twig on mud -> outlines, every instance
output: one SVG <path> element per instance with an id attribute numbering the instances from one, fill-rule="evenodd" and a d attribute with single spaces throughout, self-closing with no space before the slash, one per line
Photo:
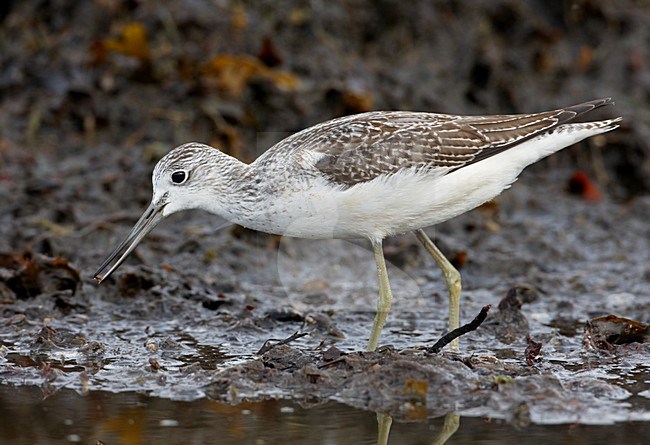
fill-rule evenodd
<path id="1" fill-rule="evenodd" d="M 323 364 L 318 366 L 318 369 L 324 369 L 335 365 L 339 363 L 344 362 L 348 359 L 346 356 L 343 356 L 339 358 Z"/>
<path id="2" fill-rule="evenodd" d="M 279 345 L 284 345 L 289 343 L 295 340 L 303 337 L 309 334 L 306 332 L 301 332 L 297 331 L 287 338 L 282 340 L 274 339 L 267 339 L 263 345 L 257 353 L 257 355 L 262 355 Z M 275 341 L 278 343 L 270 344 L 271 341 Z"/>
<path id="3" fill-rule="evenodd" d="M 427 349 L 427 352 L 432 353 L 439 353 L 444 347 L 455 339 L 469 332 L 476 330 L 483 322 L 486 318 L 491 306 L 492 305 L 488 305 L 483 307 L 477 316 L 472 321 L 449 332 L 441 337 L 434 345 Z"/>

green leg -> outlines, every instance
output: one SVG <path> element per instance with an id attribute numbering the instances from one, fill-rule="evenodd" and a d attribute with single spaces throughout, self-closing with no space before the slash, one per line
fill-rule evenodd
<path id="1" fill-rule="evenodd" d="M 366 350 L 373 351 L 376 349 L 380 335 L 390 309 L 392 302 L 392 294 L 388 277 L 382 245 L 382 240 L 372 241 L 372 245 L 377 269 L 379 284 L 379 298 L 377 304 L 377 310 L 368 344 Z M 387 445 L 392 421 L 392 417 L 385 414 L 377 413 L 378 430 L 377 445 Z"/>
<path id="2" fill-rule="evenodd" d="M 366 350 L 373 351 L 376 349 L 381 332 L 392 304 L 392 294 L 388 277 L 387 270 L 382 247 L 382 240 L 372 241 L 372 245 L 377 268 L 379 283 L 379 299 L 377 303 L 377 310 L 368 344 Z"/>
<path id="3" fill-rule="evenodd" d="M 458 429 L 460 422 L 460 416 L 456 413 L 449 413 L 445 416 L 444 423 L 442 429 L 438 435 L 430 445 L 442 445 L 446 444 L 450 437 L 454 435 Z"/>
<path id="4" fill-rule="evenodd" d="M 390 431 L 390 428 L 392 423 L 392 419 L 389 415 L 377 413 L 378 430 L 377 443 L 379 445 L 387 445 Z"/>
<path id="5" fill-rule="evenodd" d="M 453 330 L 459 327 L 459 309 L 461 289 L 461 278 L 460 274 L 435 245 L 422 229 L 415 230 L 416 236 L 436 262 L 443 273 L 449 293 L 449 331 Z M 459 348 L 459 338 L 451 341 L 450 348 L 452 352 L 458 352 Z"/>

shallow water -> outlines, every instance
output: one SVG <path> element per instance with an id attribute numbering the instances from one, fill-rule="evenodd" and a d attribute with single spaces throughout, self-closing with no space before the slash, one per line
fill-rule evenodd
<path id="1" fill-rule="evenodd" d="M 98 391 L 82 396 L 71 390 L 62 390 L 44 400 L 39 388 L 0 386 L 0 441 L 7 444 L 98 443 L 121 445 L 135 445 L 156 443 L 175 444 L 270 444 L 283 442 L 302 444 L 373 444 L 376 440 L 376 418 L 374 414 L 332 402 L 308 410 L 288 401 L 270 401 L 229 405 L 207 400 L 191 402 L 180 402 L 129 392 L 116 394 Z M 647 423 L 629 422 L 605 426 L 562 425 L 552 426 L 532 426 L 521 431 L 504 422 L 461 416 L 459 428 L 447 444 L 492 444 L 547 443 L 596 444 L 601 443 L 634 445 L 646 443 L 650 428 Z M 390 444 L 429 444 L 441 431 L 443 418 L 420 422 L 392 424 Z"/>

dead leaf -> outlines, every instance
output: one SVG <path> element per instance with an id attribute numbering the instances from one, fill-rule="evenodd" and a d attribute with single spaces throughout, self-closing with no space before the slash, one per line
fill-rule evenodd
<path id="1" fill-rule="evenodd" d="M 426 397 L 428 392 L 429 384 L 428 380 L 414 379 L 408 379 L 405 383 L 403 390 L 404 394 L 408 395 L 414 398 L 422 401 L 426 401 Z"/>
<path id="2" fill-rule="evenodd" d="M 581 47 L 577 57 L 577 65 L 579 70 L 583 72 L 588 70 L 592 64 L 594 59 L 594 52 L 592 47 L 588 46 Z"/>
<path id="3" fill-rule="evenodd" d="M 631 343 L 643 343 L 650 339 L 650 325 L 626 318 L 610 314 L 610 315 L 598 317 L 594 318 L 587 323 L 583 340 L 583 344 L 589 348 L 610 351 L 614 350 L 614 345 L 619 345 Z"/>
<path id="4" fill-rule="evenodd" d="M 595 182 L 591 180 L 589 176 L 585 172 L 577 171 L 570 178 L 568 182 L 568 189 L 569 193 L 580 196 L 587 201 L 598 202 L 602 200 L 602 194 Z"/>
<path id="5" fill-rule="evenodd" d="M 528 344 L 525 350 L 525 359 L 528 366 L 533 366 L 535 359 L 540 353 L 542 347 L 542 343 L 534 341 L 528 334 L 527 339 Z"/>
<path id="6" fill-rule="evenodd" d="M 370 92 L 362 91 L 347 91 L 343 93 L 342 100 L 347 113 L 353 114 L 371 111 L 374 105 L 374 98 Z"/>
<path id="7" fill-rule="evenodd" d="M 257 56 L 267 67 L 275 67 L 281 65 L 283 62 L 283 60 L 274 46 L 269 36 L 263 38 L 262 46 Z"/>
<path id="8" fill-rule="evenodd" d="M 247 14 L 245 9 L 243 5 L 238 5 L 233 8 L 231 19 L 231 25 L 237 32 L 247 27 L 249 22 Z"/>
<path id="9" fill-rule="evenodd" d="M 220 55 L 212 58 L 204 67 L 203 71 L 204 75 L 215 79 L 217 87 L 233 95 L 239 95 L 243 93 L 244 89 L 251 80 L 256 77 L 264 78 L 269 80 L 279 89 L 285 91 L 294 91 L 299 85 L 299 79 L 294 74 L 284 71 L 280 71 L 268 67 L 258 59 L 254 57 L 246 55 L 235 56 L 231 55 Z"/>
<path id="10" fill-rule="evenodd" d="M 145 26 L 138 22 L 132 22 L 123 28 L 119 39 L 108 39 L 103 41 L 106 50 L 117 52 L 126 56 L 136 58 L 143 61 L 148 61 L 150 57 L 150 53 Z"/>

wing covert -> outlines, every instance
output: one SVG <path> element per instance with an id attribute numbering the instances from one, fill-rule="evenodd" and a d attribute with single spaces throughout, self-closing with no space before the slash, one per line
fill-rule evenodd
<path id="1" fill-rule="evenodd" d="M 438 170 L 443 174 L 503 151 L 513 144 L 547 130 L 557 124 L 557 111 L 530 115 L 475 116 L 465 117 L 424 113 L 376 112 L 374 116 L 347 120 L 302 142 L 302 148 L 315 154 L 318 158 L 313 166 L 334 183 L 348 187 L 374 179 L 379 176 L 393 174 L 404 169 Z"/>

